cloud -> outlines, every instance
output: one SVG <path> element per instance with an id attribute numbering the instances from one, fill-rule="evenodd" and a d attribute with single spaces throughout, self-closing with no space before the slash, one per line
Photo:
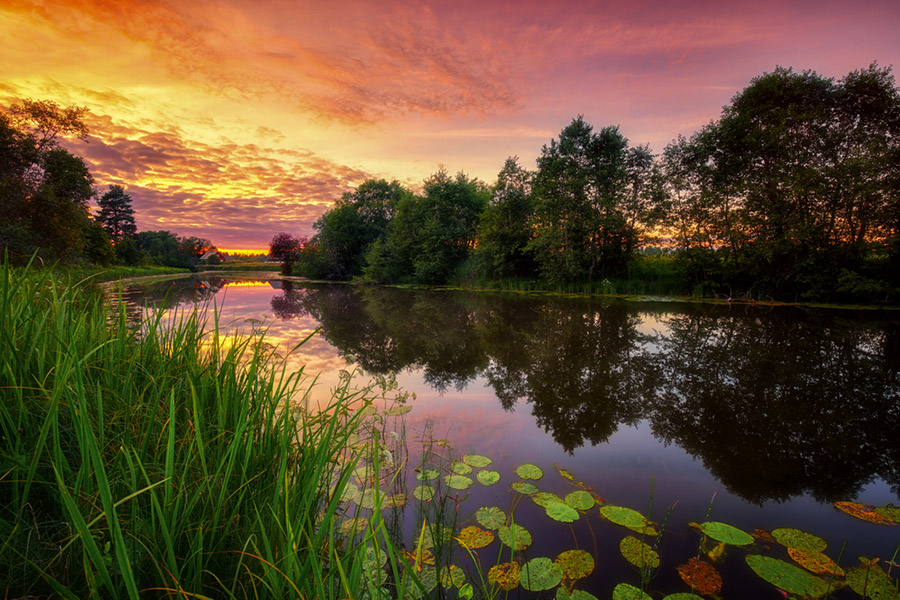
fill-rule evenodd
<path id="1" fill-rule="evenodd" d="M 216 145 L 188 139 L 172 131 L 155 131 L 124 127 L 108 117 L 92 115 L 90 119 L 91 136 L 86 140 L 69 140 L 68 147 L 86 160 L 97 183 L 102 186 L 113 184 L 123 185 L 133 200 L 138 227 L 142 230 L 168 229 L 180 234 L 207 237 L 220 246 L 264 247 L 279 230 L 310 235 L 312 222 L 341 195 L 371 176 L 366 172 L 334 162 L 302 149 L 288 150 L 226 141 Z"/>

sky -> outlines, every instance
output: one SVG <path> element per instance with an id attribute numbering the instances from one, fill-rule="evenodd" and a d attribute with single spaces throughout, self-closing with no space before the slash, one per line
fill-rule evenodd
<path id="1" fill-rule="evenodd" d="M 370 2 L 353 0 L 0 0 L 0 106 L 25 98 L 88 107 L 89 140 L 67 142 L 68 148 L 86 160 L 101 193 L 110 184 L 122 185 L 133 200 L 138 230 L 162 230 L 208 238 L 221 249 L 263 249 L 277 232 L 313 235 L 312 223 L 339 197 L 369 178 L 395 179 L 414 189 L 441 167 L 493 183 L 507 156 L 518 156 L 522 165 L 533 169 L 542 148 L 579 114 L 597 129 L 616 124 L 632 145 L 647 143 L 656 154 L 678 135 L 688 136 L 713 119 L 752 78 L 783 66 L 836 78 L 874 63 L 900 68 L 900 3 L 895 0 L 736 0 L 523 1 L 465 0 Z"/>

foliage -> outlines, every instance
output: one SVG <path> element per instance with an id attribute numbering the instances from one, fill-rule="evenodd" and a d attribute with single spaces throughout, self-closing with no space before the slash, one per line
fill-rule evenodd
<path id="1" fill-rule="evenodd" d="M 180 237 L 169 231 L 159 230 L 161 231 L 140 231 L 135 238 L 141 255 L 141 259 L 156 265 L 181 268 L 195 269 L 201 256 L 214 247 L 209 240 L 195 237 Z M 123 248 L 128 249 L 128 243 L 126 240 L 123 244 Z M 124 260 L 125 264 L 131 264 Z"/>
<path id="2" fill-rule="evenodd" d="M 506 161 L 492 189 L 492 196 L 479 219 L 477 254 L 481 270 L 485 276 L 492 279 L 498 278 L 529 275 L 535 271 L 534 259 L 527 247 L 531 237 L 529 224 L 533 214 L 533 199 L 531 193 L 531 182 L 533 174 L 518 164 L 518 157 L 510 157 Z"/>
<path id="3" fill-rule="evenodd" d="M 542 276 L 550 282 L 581 280 L 591 280 L 621 271 L 628 261 L 631 249 L 636 245 L 637 233 L 635 225 L 628 219 L 625 208 L 629 178 L 642 179 L 640 168 L 628 169 L 628 143 L 616 127 L 606 127 L 598 133 L 579 116 L 562 131 L 558 139 L 543 147 L 533 183 L 534 204 L 533 235 L 529 248 L 535 255 Z"/>
<path id="4" fill-rule="evenodd" d="M 95 217 L 97 221 L 101 223 L 113 241 L 118 242 L 124 238 L 135 237 L 136 229 L 131 198 L 120 185 L 110 185 L 109 190 L 97 200 L 101 212 Z"/>

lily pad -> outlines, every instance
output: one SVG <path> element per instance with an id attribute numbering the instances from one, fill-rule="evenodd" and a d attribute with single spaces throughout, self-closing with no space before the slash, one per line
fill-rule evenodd
<path id="1" fill-rule="evenodd" d="M 566 590 L 565 586 L 560 586 L 557 590 L 555 600 L 598 600 L 594 595 L 582 590 L 572 590 L 570 591 Z"/>
<path id="2" fill-rule="evenodd" d="M 752 570 L 763 579 L 780 589 L 792 594 L 818 598 L 824 596 L 828 590 L 828 584 L 823 580 L 798 567 L 783 561 L 763 555 L 754 554 L 747 556 L 745 560 Z"/>
<path id="3" fill-rule="evenodd" d="M 749 534 L 728 524 L 717 522 L 704 522 L 697 527 L 707 536 L 717 541 L 737 546 L 752 544 L 754 540 Z"/>
<path id="4" fill-rule="evenodd" d="M 437 469 L 424 469 L 417 473 L 416 474 L 415 478 L 420 481 L 428 481 L 436 479 L 440 476 L 440 472 Z"/>
<path id="5" fill-rule="evenodd" d="M 420 485 L 413 489 L 412 493 L 413 497 L 419 500 L 424 501 L 429 501 L 434 497 L 435 493 L 435 489 L 430 485 L 424 484 Z"/>
<path id="6" fill-rule="evenodd" d="M 458 588 L 462 586 L 465 581 L 465 575 L 462 569 L 455 565 L 449 565 L 451 566 L 442 568 L 440 572 L 440 580 L 442 587 L 447 588 L 453 587 Z"/>
<path id="7" fill-rule="evenodd" d="M 555 521 L 569 523 L 576 521 L 579 517 L 579 513 L 573 508 L 562 502 L 550 502 L 545 508 L 546 514 Z"/>
<path id="8" fill-rule="evenodd" d="M 494 506 L 479 507 L 474 515 L 476 519 L 484 528 L 491 530 L 498 530 L 506 521 L 506 516 L 501 508 Z"/>
<path id="9" fill-rule="evenodd" d="M 652 597 L 642 591 L 638 588 L 626 583 L 620 583 L 613 589 L 612 600 L 652 600 Z"/>
<path id="10" fill-rule="evenodd" d="M 524 589 L 535 592 L 552 589 L 562 582 L 563 572 L 560 566 L 549 558 L 545 557 L 539 557 L 528 561 L 522 566 L 521 573 L 521 584 Z"/>
<path id="11" fill-rule="evenodd" d="M 410 570 L 404 574 L 405 587 L 410 596 L 417 599 L 422 597 L 435 589 L 438 581 L 438 576 L 436 568 L 432 566 L 425 566 L 419 571 L 415 572 L 414 577 L 419 583 L 419 586 L 414 582 Z"/>
<path id="12" fill-rule="evenodd" d="M 494 535 L 491 531 L 487 531 L 475 526 L 470 526 L 463 529 L 458 536 L 458 540 L 460 544 L 470 549 L 478 549 L 488 546 L 494 539 Z"/>
<path id="13" fill-rule="evenodd" d="M 502 543 L 516 551 L 525 549 L 532 544 L 532 538 L 530 532 L 523 527 L 517 524 L 508 525 L 501 526 L 498 530 L 498 535 Z"/>
<path id="14" fill-rule="evenodd" d="M 869 505 L 853 502 L 837 502 L 833 505 L 840 510 L 856 518 L 879 525 L 886 526 L 897 526 L 898 523 L 886 516 L 878 512 L 876 507 Z"/>
<path id="15" fill-rule="evenodd" d="M 843 577 L 845 574 L 844 570 L 840 567 L 829 557 L 819 552 L 812 552 L 801 550 L 797 548 L 790 547 L 787 552 L 793 560 L 799 565 L 811 572 L 817 574 L 822 575 Z"/>
<path id="16" fill-rule="evenodd" d="M 780 528 L 772 531 L 772 536 L 782 545 L 788 548 L 792 548 L 810 553 L 819 553 L 826 549 L 827 543 L 822 538 L 796 529 L 786 528 Z"/>
<path id="17" fill-rule="evenodd" d="M 492 585 L 496 585 L 506 591 L 510 591 L 519 586 L 521 573 L 521 568 L 518 562 L 511 562 L 498 564 L 491 567 L 488 572 L 488 582 Z"/>
<path id="18" fill-rule="evenodd" d="M 463 462 L 458 461 L 454 461 L 451 465 L 451 470 L 458 475 L 467 475 L 471 473 L 473 469 L 467 464 Z"/>
<path id="19" fill-rule="evenodd" d="M 543 473 L 541 469 L 535 465 L 528 463 L 517 466 L 516 472 L 519 477 L 523 479 L 539 480 L 543 477 Z"/>
<path id="20" fill-rule="evenodd" d="M 556 561 L 560 566 L 565 576 L 572 581 L 586 577 L 592 573 L 595 567 L 595 562 L 591 554 L 583 550 L 568 550 L 563 552 L 557 557 Z"/>
<path id="21" fill-rule="evenodd" d="M 875 508 L 875 512 L 895 522 L 896 523 L 900 524 L 900 507 L 897 507 L 890 505 L 886 506 L 880 507 Z"/>
<path id="22" fill-rule="evenodd" d="M 460 490 L 465 490 L 473 484 L 473 480 L 467 477 L 460 475 L 447 475 L 444 479 L 449 488 Z"/>
<path id="23" fill-rule="evenodd" d="M 467 464 L 473 467 L 478 468 L 483 468 L 493 463 L 492 459 L 481 455 L 471 455 L 465 455 L 462 460 Z"/>
<path id="24" fill-rule="evenodd" d="M 636 567 L 641 568 L 647 567 L 656 568 L 660 565 L 660 558 L 658 553 L 645 543 L 632 536 L 628 536 L 620 542 L 620 551 L 625 559 Z"/>
<path id="25" fill-rule="evenodd" d="M 877 560 L 864 561 L 862 565 L 848 570 L 846 579 L 851 589 L 860 595 L 875 600 L 900 600 L 900 594 L 897 590 L 897 584 L 877 564 Z"/>
<path id="26" fill-rule="evenodd" d="M 476 476 L 479 483 L 486 486 L 492 485 L 500 481 L 500 476 L 499 472 L 491 470 L 484 470 L 478 472 Z"/>
<path id="27" fill-rule="evenodd" d="M 694 590 L 703 595 L 715 595 L 722 588 L 722 580 L 720 575 L 713 565 L 695 558 L 691 558 L 688 562 L 677 567 L 677 571 L 682 580 Z"/>
<path id="28" fill-rule="evenodd" d="M 355 484 L 348 482 L 344 488 L 341 495 L 341 501 L 348 501 L 353 503 L 357 503 L 361 500 L 362 493 L 359 488 Z"/>
<path id="29" fill-rule="evenodd" d="M 565 503 L 575 509 L 585 511 L 593 507 L 595 503 L 594 498 L 587 492 L 582 490 L 577 490 L 566 495 L 565 499 Z"/>
<path id="30" fill-rule="evenodd" d="M 533 494 L 531 498 L 534 503 L 546 509 L 551 503 L 564 503 L 564 500 L 555 494 L 547 492 L 538 492 Z"/>
<path id="31" fill-rule="evenodd" d="M 423 542 L 422 540 L 423 548 L 434 548 L 436 538 L 440 545 L 445 544 L 451 541 L 453 531 L 451 527 L 438 524 L 432 524 L 424 528 Z"/>
<path id="32" fill-rule="evenodd" d="M 614 523 L 625 527 L 639 533 L 654 536 L 658 534 L 642 514 L 630 508 L 610 505 L 605 505 L 600 507 L 601 514 L 607 519 Z"/>
<path id="33" fill-rule="evenodd" d="M 516 482 L 511 484 L 511 488 L 515 491 L 522 494 L 529 495 L 537 493 L 538 489 L 533 484 L 525 482 Z"/>
<path id="34" fill-rule="evenodd" d="M 384 498 L 382 508 L 399 507 L 404 507 L 407 503 L 407 495 L 403 493 L 400 493 Z"/>
<path id="35" fill-rule="evenodd" d="M 408 413 L 412 410 L 412 406 L 406 405 L 397 405 L 390 408 L 385 411 L 385 415 L 390 416 L 398 416 L 403 415 Z"/>

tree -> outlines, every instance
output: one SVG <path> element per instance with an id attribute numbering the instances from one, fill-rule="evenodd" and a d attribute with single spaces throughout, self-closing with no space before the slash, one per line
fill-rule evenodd
<path id="1" fill-rule="evenodd" d="M 314 223 L 313 227 L 318 232 L 310 241 L 316 248 L 315 260 L 308 260 L 305 268 L 316 278 L 340 280 L 346 280 L 361 274 L 365 263 L 365 256 L 374 242 L 384 236 L 401 198 L 411 194 L 396 181 L 370 179 L 361 184 L 356 190 L 346 193 Z"/>
<path id="2" fill-rule="evenodd" d="M 82 233 L 86 231 L 87 203 L 91 195 L 93 180 L 83 160 L 60 147 L 57 139 L 60 134 L 84 138 L 88 132 L 82 120 L 86 109 L 74 107 L 63 109 L 54 103 L 25 100 L 0 112 L 0 244 L 16 258 L 26 256 L 36 249 L 51 258 L 78 257 L 83 247 Z"/>
<path id="3" fill-rule="evenodd" d="M 625 266 L 631 249 L 636 245 L 636 232 L 627 219 L 624 205 L 629 181 L 627 142 L 616 127 L 606 127 L 598 133 L 579 116 L 563 129 L 558 139 L 543 147 L 533 185 L 535 215 L 533 220 L 534 236 L 529 247 L 535 254 L 542 274 L 550 281 L 594 280 L 595 275 L 611 274 Z"/>
<path id="4" fill-rule="evenodd" d="M 462 173 L 452 177 L 443 168 L 424 181 L 425 194 L 421 197 L 408 196 L 401 198 L 385 237 L 372 245 L 367 255 L 367 265 L 364 271 L 366 278 L 386 282 L 405 280 L 420 283 L 435 284 L 448 282 L 475 246 L 478 217 L 487 202 L 490 192 L 483 183 Z"/>
<path id="5" fill-rule="evenodd" d="M 527 247 L 531 237 L 529 223 L 533 214 L 533 204 L 531 196 L 531 182 L 533 174 L 518 163 L 518 157 L 510 157 L 506 161 L 492 190 L 492 197 L 479 219 L 477 253 L 480 259 L 480 266 L 485 275 L 492 278 L 529 275 L 534 269 L 534 259 Z"/>
<path id="6" fill-rule="evenodd" d="M 108 191 L 97 201 L 101 211 L 96 218 L 104 227 L 113 241 L 117 242 L 124 237 L 133 237 L 136 233 L 136 228 L 131 198 L 120 185 L 110 185 Z"/>
<path id="7" fill-rule="evenodd" d="M 275 235 L 270 242 L 269 247 L 269 257 L 282 263 L 281 272 L 286 275 L 292 274 L 292 264 L 297 259 L 299 250 L 308 241 L 304 238 L 299 238 L 285 232 L 282 232 Z"/>
<path id="8" fill-rule="evenodd" d="M 720 118 L 692 136 L 667 148 L 665 163 L 670 176 L 670 191 L 685 201 L 669 219 L 681 231 L 680 250 L 695 253 L 696 246 L 705 244 L 721 265 L 726 284 L 746 291 L 789 298 L 821 296 L 840 291 L 839 273 L 856 288 L 867 278 L 873 256 L 890 254 L 900 223 L 900 95 L 890 70 L 874 66 L 850 73 L 839 82 L 810 71 L 798 72 L 780 67 L 755 79 L 726 106 Z M 880 277 L 894 277 L 893 273 L 882 271 Z M 680 194 L 690 188 L 688 197 Z"/>

